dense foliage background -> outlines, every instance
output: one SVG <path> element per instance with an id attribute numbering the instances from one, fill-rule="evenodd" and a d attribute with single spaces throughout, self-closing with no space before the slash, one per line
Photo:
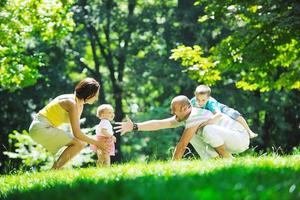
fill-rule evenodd
<path id="1" fill-rule="evenodd" d="M 256 151 L 274 150 L 283 153 L 288 153 L 299 146 L 300 136 L 299 104 L 300 100 L 300 2 L 296 0 L 287 1 L 271 0 L 238 1 L 234 0 L 223 1 L 219 0 L 207 1 L 177 0 L 148 1 L 140 0 L 62 0 L 48 1 L 22 0 L 5 0 L 0 3 L 0 98 L 1 103 L 0 140 L 0 159 L 2 172 L 19 166 L 22 159 L 9 159 L 4 151 L 14 152 L 17 148 L 28 152 L 28 146 L 20 146 L 18 141 L 28 141 L 22 137 L 28 128 L 34 114 L 53 98 L 62 93 L 72 93 L 76 83 L 83 78 L 88 76 L 96 78 L 102 85 L 99 102 L 92 106 L 86 106 L 83 114 L 84 120 L 81 127 L 92 128 L 98 123 L 94 113 L 98 104 L 106 102 L 112 104 L 116 111 L 116 121 L 121 121 L 126 114 L 137 121 L 170 116 L 169 104 L 172 97 L 182 94 L 192 97 L 193 91 L 198 84 L 209 84 L 212 88 L 212 96 L 221 102 L 237 109 L 245 116 L 253 130 L 260 136 L 251 143 Z M 168 159 L 182 129 L 160 131 L 156 133 L 130 133 L 121 138 L 117 134 L 117 145 L 118 151 L 114 161 Z M 93 129 L 86 131 L 93 134 Z M 18 134 L 19 139 L 13 136 Z"/>

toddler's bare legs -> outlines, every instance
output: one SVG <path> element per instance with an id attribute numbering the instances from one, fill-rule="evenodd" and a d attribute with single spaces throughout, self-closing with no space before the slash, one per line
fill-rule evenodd
<path id="1" fill-rule="evenodd" d="M 259 135 L 255 133 L 251 130 L 246 121 L 242 116 L 239 116 L 236 120 L 246 129 L 249 135 L 250 139 L 253 138 L 257 137 Z"/>
<path id="2" fill-rule="evenodd" d="M 102 152 L 101 150 L 97 150 L 97 155 L 98 159 L 96 164 L 97 164 L 98 167 L 105 167 L 110 166 L 110 155 Z"/>

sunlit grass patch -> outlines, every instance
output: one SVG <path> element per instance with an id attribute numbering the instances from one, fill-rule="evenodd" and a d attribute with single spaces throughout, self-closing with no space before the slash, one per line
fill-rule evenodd
<path id="1" fill-rule="evenodd" d="M 132 163 L 117 165 L 110 168 L 93 168 L 38 172 L 4 176 L 0 178 L 1 198 L 8 199 L 93 199 L 208 199 L 275 199 L 279 197 L 282 199 L 300 199 L 300 157 L 296 155 L 287 157 L 244 157 L 233 160 L 218 160 L 202 161 L 198 160 L 174 162 Z"/>

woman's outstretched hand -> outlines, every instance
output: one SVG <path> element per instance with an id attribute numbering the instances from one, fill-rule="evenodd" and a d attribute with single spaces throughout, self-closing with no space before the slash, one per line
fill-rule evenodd
<path id="1" fill-rule="evenodd" d="M 97 141 L 97 145 L 96 143 L 97 148 L 101 150 L 102 152 L 109 153 L 109 144 L 107 142 L 101 141 Z"/>
<path id="2" fill-rule="evenodd" d="M 116 122 L 115 124 L 119 125 L 113 128 L 115 129 L 117 133 L 121 133 L 121 135 L 125 135 L 124 134 L 133 130 L 133 123 L 129 117 L 127 115 L 126 118 L 126 122 Z"/>

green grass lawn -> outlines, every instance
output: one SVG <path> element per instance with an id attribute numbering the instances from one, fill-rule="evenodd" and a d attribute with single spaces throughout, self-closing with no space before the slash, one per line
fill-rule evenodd
<path id="1" fill-rule="evenodd" d="M 300 156 L 295 155 L 286 157 L 243 157 L 232 160 L 218 160 L 202 161 L 198 160 L 174 162 L 155 162 L 146 164 L 142 163 L 131 163 L 120 165 L 116 165 L 110 168 L 90 168 L 40 172 L 32 173 L 24 173 L 13 175 L 1 176 L 0 181 L 0 199 L 14 199 L 27 200 L 25 199 L 54 200 L 59 199 L 63 200 L 72 199 L 126 199 L 130 200 L 135 199 L 184 199 L 188 200 L 195 199 L 251 199 L 255 200 L 260 199 L 300 199 Z"/>

